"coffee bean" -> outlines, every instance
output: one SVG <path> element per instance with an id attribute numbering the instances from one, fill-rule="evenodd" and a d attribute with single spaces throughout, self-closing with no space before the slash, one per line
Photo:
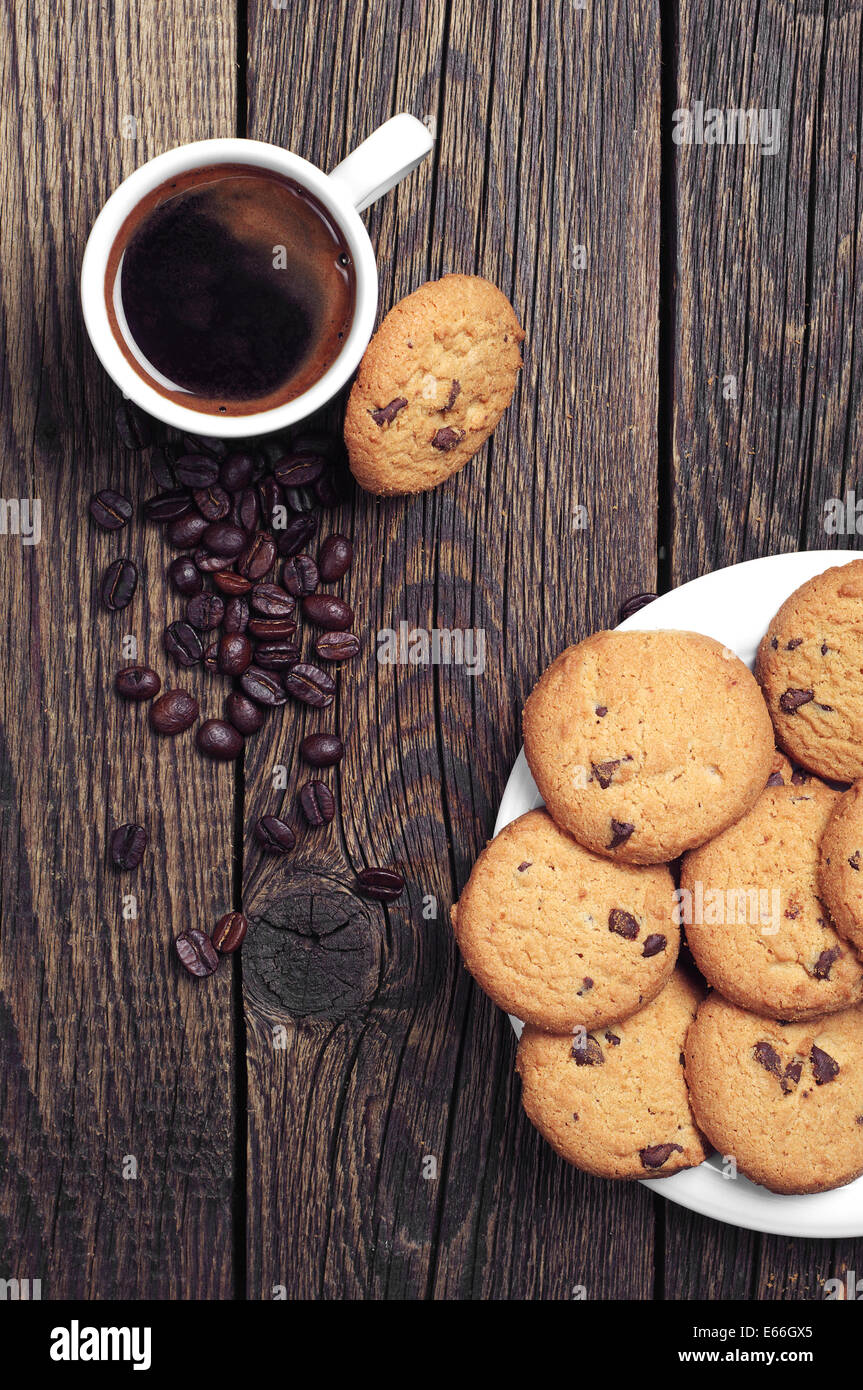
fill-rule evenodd
<path id="1" fill-rule="evenodd" d="M 295 835 L 289 824 L 275 816 L 264 816 L 258 821 L 255 831 L 256 838 L 263 849 L 268 852 L 279 854 L 285 854 L 295 847 Z"/>
<path id="2" fill-rule="evenodd" d="M 296 610 L 295 598 L 278 585 L 271 583 L 258 583 L 254 587 L 251 594 L 251 606 L 257 612 L 267 617 L 280 618 L 293 618 Z"/>
<path id="3" fill-rule="evenodd" d="M 124 400 L 115 409 L 115 425 L 121 441 L 127 449 L 135 451 L 148 447 L 152 439 L 152 421 L 132 401 Z"/>
<path id="4" fill-rule="evenodd" d="M 143 505 L 143 514 L 147 520 L 165 524 L 175 521 L 194 511 L 194 502 L 192 496 L 186 489 L 178 488 L 159 493 L 147 499 Z"/>
<path id="5" fill-rule="evenodd" d="M 342 742 L 336 735 L 329 733 L 317 733 L 305 736 L 300 745 L 300 751 L 306 762 L 315 767 L 325 767 L 333 765 L 340 761 L 344 753 L 344 746 Z"/>
<path id="6" fill-rule="evenodd" d="M 326 434 L 320 431 L 307 431 L 293 436 L 290 449 L 282 452 L 289 452 L 295 455 L 306 454 L 319 455 L 330 463 L 344 454 L 344 447 L 340 438 L 332 434 Z"/>
<path id="7" fill-rule="evenodd" d="M 241 634 L 224 634 L 219 642 L 218 651 L 218 668 L 223 674 L 234 677 L 241 675 L 251 663 L 252 657 L 252 647 L 248 638 Z"/>
<path id="8" fill-rule="evenodd" d="M 266 641 L 283 640 L 292 638 L 296 632 L 297 624 L 295 619 L 290 617 L 274 618 L 256 616 L 249 619 L 248 632 L 257 640 Z"/>
<path id="9" fill-rule="evenodd" d="M 621 622 L 656 600 L 659 595 L 649 592 L 634 595 L 624 601 L 620 608 L 619 614 Z"/>
<path id="10" fill-rule="evenodd" d="M 301 654 L 299 645 L 289 640 L 258 642 L 255 648 L 254 659 L 259 666 L 268 670 L 279 670 L 286 669 L 298 662 Z"/>
<path id="11" fill-rule="evenodd" d="M 315 651 L 318 657 L 329 662 L 337 662 L 351 659 L 358 654 L 360 646 L 359 640 L 354 633 L 338 631 L 328 632 L 324 631 L 315 640 Z"/>
<path id="12" fill-rule="evenodd" d="M 203 579 L 197 568 L 188 556 L 178 556 L 170 564 L 167 571 L 170 582 L 176 591 L 185 596 L 199 594 L 203 587 Z"/>
<path id="13" fill-rule="evenodd" d="M 242 913 L 234 911 L 226 914 L 220 918 L 213 931 L 211 939 L 214 946 L 221 954 L 230 954 L 236 951 L 241 945 L 246 935 L 248 928 L 248 920 Z"/>
<path id="14" fill-rule="evenodd" d="M 178 957 L 188 973 L 195 977 L 202 978 L 212 975 L 218 968 L 219 956 L 209 937 L 202 931 L 192 928 L 175 938 L 175 947 Z"/>
<path id="15" fill-rule="evenodd" d="M 305 487 L 285 487 L 284 492 L 284 501 L 293 512 L 305 514 L 313 512 L 317 505 L 317 497 L 313 489 Z"/>
<path id="16" fill-rule="evenodd" d="M 329 674 L 312 664 L 299 662 L 285 672 L 283 680 L 285 690 L 291 695 L 302 702 L 316 708 L 324 708 L 330 706 L 333 702 L 335 691 L 335 682 Z"/>
<path id="17" fill-rule="evenodd" d="M 347 630 L 352 626 L 354 618 L 353 610 L 349 604 L 333 595 L 321 594 L 313 594 L 303 599 L 302 606 L 304 615 L 317 626 L 330 630 Z"/>
<path id="18" fill-rule="evenodd" d="M 276 557 L 276 547 L 270 536 L 262 532 L 257 532 L 238 558 L 236 568 L 238 572 L 253 581 L 262 580 L 271 569 Z"/>
<path id="19" fill-rule="evenodd" d="M 171 656 L 183 667 L 188 668 L 200 662 L 203 654 L 202 642 L 198 633 L 187 621 L 179 620 L 170 624 L 165 630 L 163 641 L 166 652 Z"/>
<path id="20" fill-rule="evenodd" d="M 202 537 L 203 546 L 213 554 L 221 556 L 228 556 L 234 559 L 244 551 L 247 545 L 248 539 L 246 532 L 240 527 L 231 525 L 230 523 L 218 521 L 208 525 Z"/>
<path id="21" fill-rule="evenodd" d="M 244 742 L 243 737 L 233 725 L 223 720 L 210 719 L 203 722 L 196 732 L 196 745 L 203 754 L 216 760 L 229 761 L 236 759 L 243 750 Z"/>
<path id="22" fill-rule="evenodd" d="M 214 554 L 205 547 L 201 547 L 195 551 L 193 556 L 194 562 L 201 572 L 207 574 L 212 574 L 219 571 L 230 569 L 234 563 L 232 557 Z"/>
<path id="23" fill-rule="evenodd" d="M 137 588 L 138 572 L 135 564 L 126 558 L 120 558 L 113 562 L 104 573 L 101 586 L 101 596 L 103 604 L 108 610 L 114 612 L 123 610 L 129 605 Z"/>
<path id="24" fill-rule="evenodd" d="M 223 626 L 224 632 L 229 634 L 244 633 L 249 623 L 250 609 L 248 600 L 240 595 L 229 599 L 226 605 Z"/>
<path id="25" fill-rule="evenodd" d="M 237 574 L 230 569 L 213 575 L 214 586 L 224 594 L 231 596 L 243 595 L 249 593 L 253 587 L 250 580 Z"/>
<path id="26" fill-rule="evenodd" d="M 154 481 L 159 489 L 170 490 L 176 489 L 178 484 L 175 465 L 176 461 L 176 456 L 171 446 L 163 446 L 152 451 L 150 455 L 150 468 Z"/>
<path id="27" fill-rule="evenodd" d="M 353 558 L 353 546 L 348 538 L 338 533 L 334 533 L 325 539 L 319 551 L 318 564 L 321 577 L 327 583 L 334 582 L 342 578 L 349 569 Z"/>
<path id="28" fill-rule="evenodd" d="M 290 557 L 295 555 L 302 551 L 317 529 L 317 517 L 313 514 L 292 516 L 280 533 L 278 540 L 278 552 L 281 556 Z"/>
<path id="29" fill-rule="evenodd" d="M 262 478 L 257 487 L 257 496 L 259 503 L 259 513 L 265 525 L 269 527 L 273 525 L 275 509 L 284 505 L 284 500 L 281 488 L 275 478 L 268 476 Z"/>
<path id="30" fill-rule="evenodd" d="M 229 492 L 236 492 L 248 487 L 252 480 L 254 471 L 254 461 L 251 455 L 241 452 L 234 452 L 227 455 L 220 465 L 219 478 L 222 487 Z"/>
<path id="31" fill-rule="evenodd" d="M 122 668 L 115 675 L 115 689 L 123 698 L 137 702 L 148 700 L 157 695 L 161 685 L 161 680 L 157 673 L 149 667 L 139 665 Z"/>
<path id="32" fill-rule="evenodd" d="M 184 446 L 188 454 L 202 454 L 207 457 L 219 460 L 223 459 L 229 451 L 229 447 L 226 441 L 219 437 L 187 435 L 184 438 Z"/>
<path id="33" fill-rule="evenodd" d="M 229 720 L 242 735 L 250 735 L 258 731 L 264 724 L 266 717 L 264 711 L 245 695 L 235 691 L 228 696 L 225 702 L 225 711 Z"/>
<path id="34" fill-rule="evenodd" d="M 331 469 L 329 469 L 314 482 L 314 490 L 318 503 L 326 509 L 332 509 L 341 504 L 348 494 L 345 486 L 340 477 Z"/>
<path id="35" fill-rule="evenodd" d="M 318 568 L 311 556 L 303 553 L 285 560 L 282 570 L 282 581 L 289 594 L 296 597 L 300 597 L 313 594 L 318 586 L 320 578 Z"/>
<path id="36" fill-rule="evenodd" d="M 219 466 L 213 459 L 202 454 L 189 454 L 178 459 L 176 466 L 176 472 L 178 479 L 182 485 L 191 489 L 202 489 L 217 483 L 219 475 Z"/>
<path id="37" fill-rule="evenodd" d="M 318 828 L 331 821 L 335 813 L 335 803 L 332 793 L 329 788 L 324 782 L 317 780 L 307 782 L 300 790 L 299 795 L 300 806 L 310 826 Z"/>
<path id="38" fill-rule="evenodd" d="M 240 678 L 240 685 L 245 694 L 258 704 L 268 707 L 276 707 L 286 703 L 287 697 L 278 677 L 270 671 L 251 664 Z"/>
<path id="39" fill-rule="evenodd" d="M 259 453 L 267 467 L 271 468 L 282 457 L 288 452 L 289 446 L 285 438 L 271 435 L 259 441 L 257 447 Z"/>
<path id="40" fill-rule="evenodd" d="M 99 527 L 108 531 L 116 531 L 126 526 L 132 515 L 133 509 L 131 502 L 123 495 L 111 489 L 102 489 L 91 497 L 89 505 L 90 514 Z"/>
<path id="41" fill-rule="evenodd" d="M 219 640 L 217 639 L 210 642 L 205 648 L 203 654 L 203 665 L 209 674 L 220 674 L 219 661 Z"/>
<path id="42" fill-rule="evenodd" d="M 216 523 L 226 519 L 231 509 L 231 499 L 227 491 L 217 483 L 205 488 L 196 490 L 193 494 L 194 500 L 199 512 L 210 523 Z"/>
<path id="43" fill-rule="evenodd" d="M 232 520 L 234 524 L 238 525 L 248 533 L 257 531 L 261 521 L 261 509 L 259 503 L 258 495 L 252 487 L 243 490 L 236 495 L 232 512 Z M 269 524 L 271 514 L 267 514 L 267 523 Z"/>
<path id="44" fill-rule="evenodd" d="M 384 902 L 396 901 L 404 889 L 404 880 L 400 873 L 392 869 L 376 867 L 370 867 L 360 871 L 356 877 L 357 890 L 363 895 Z"/>
<path id="45" fill-rule="evenodd" d="M 147 834 L 145 829 L 138 824 L 130 823 L 117 827 L 111 836 L 110 849 L 111 861 L 117 870 L 132 870 L 141 863 L 147 844 Z"/>
<path id="46" fill-rule="evenodd" d="M 325 470 L 326 462 L 324 458 L 311 453 L 309 454 L 287 454 L 273 466 L 273 474 L 281 486 L 287 489 L 307 486 L 314 483 Z"/>
<path id="47" fill-rule="evenodd" d="M 225 610 L 225 602 L 218 594 L 206 592 L 192 597 L 186 605 L 186 619 L 192 626 L 200 631 L 212 631 L 221 624 Z"/>
<path id="48" fill-rule="evenodd" d="M 153 731 L 160 735 L 171 736 L 176 735 L 190 728 L 198 718 L 199 706 L 196 698 L 183 690 L 173 689 L 165 692 L 151 705 L 149 712 L 149 721 Z"/>
<path id="49" fill-rule="evenodd" d="M 169 523 L 167 530 L 167 538 L 170 544 L 176 548 L 187 549 L 198 545 L 208 524 L 205 519 L 195 509 Z"/>

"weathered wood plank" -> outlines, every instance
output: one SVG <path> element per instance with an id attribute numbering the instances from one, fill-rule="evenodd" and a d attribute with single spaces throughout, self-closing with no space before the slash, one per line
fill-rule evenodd
<path id="1" fill-rule="evenodd" d="M 434 159 L 368 218 L 381 263 L 382 309 L 427 277 L 451 270 L 484 272 L 509 292 L 528 329 L 525 371 L 511 410 L 487 449 L 460 477 L 426 498 L 378 503 L 359 495 L 342 513 L 360 557 L 345 589 L 370 637 L 365 654 L 342 680 L 337 717 L 351 742 L 338 778 L 339 816 L 328 841 L 302 841 L 296 861 L 321 874 L 377 861 L 402 863 L 410 884 L 404 901 L 385 914 L 372 909 L 360 956 L 377 987 L 342 1018 L 290 1019 L 306 1005 L 294 980 L 281 980 L 281 1000 L 265 988 L 254 947 L 244 963 L 249 1059 L 249 1294 L 266 1298 L 275 1283 L 300 1296 L 568 1298 L 579 1283 L 593 1296 L 649 1295 L 652 1285 L 652 1204 L 644 1191 L 592 1182 L 559 1163 L 520 1116 L 510 1026 L 471 985 L 457 963 L 447 912 L 486 836 L 518 745 L 520 703 L 541 669 L 566 642 L 614 619 L 621 597 L 655 582 L 659 35 L 654 4 L 566 12 L 536 4 L 319 3 L 303 20 L 261 2 L 250 6 L 249 134 L 286 143 L 327 165 L 398 108 L 435 117 L 441 135 Z M 379 666 L 374 660 L 373 634 L 403 621 L 417 627 L 481 628 L 488 642 L 485 672 Z M 246 826 L 280 801 L 268 785 L 273 762 L 289 761 L 304 724 L 289 715 L 254 742 L 246 758 Z M 261 864 L 253 851 L 247 862 L 246 908 L 279 893 L 286 869 Z M 273 1048 L 272 1025 L 285 1027 L 285 1048 Z M 274 104 L 278 87 L 303 98 Z M 578 505 L 586 507 L 587 530 L 578 530 Z"/>
<path id="2" fill-rule="evenodd" d="M 860 545 L 856 536 L 824 534 L 824 502 L 855 486 L 854 460 L 860 436 L 859 323 L 863 303 L 856 252 L 860 212 L 860 67 L 848 57 L 860 54 L 860 4 L 844 6 L 824 18 L 825 6 L 780 3 L 729 10 L 729 6 L 683 2 L 680 7 L 678 94 L 679 107 L 751 108 L 778 113 L 779 144 L 775 155 L 740 146 L 681 145 L 676 152 L 677 234 L 674 376 L 672 583 L 753 556 L 805 548 Z M 844 1242 L 840 1251 L 825 1243 L 748 1237 L 668 1208 L 666 1296 L 817 1297 L 822 1279 L 839 1272 L 840 1256 L 852 1267 L 863 1267 L 862 1242 Z"/>
<path id="3" fill-rule="evenodd" d="M 230 970 L 200 987 L 178 976 L 171 945 L 174 932 L 230 904 L 233 786 L 230 773 L 204 765 L 187 740 L 156 747 L 142 709 L 122 708 L 109 689 L 124 634 L 135 633 L 141 656 L 166 671 L 160 638 L 166 602 L 163 546 L 137 519 L 120 539 L 95 533 L 85 510 L 91 490 L 112 483 L 140 500 L 152 490 L 142 456 L 125 455 L 116 438 L 112 412 L 118 398 L 87 345 L 76 296 L 80 258 L 90 224 L 108 192 L 142 160 L 184 140 L 234 131 L 235 7 L 132 0 L 126 4 L 3 7 L 0 222 L 3 268 L 0 380 L 0 494 L 41 499 L 43 539 L 26 549 L 13 536 L 0 537 L 2 754 L 0 761 L 0 1275 L 42 1279 L 42 1298 L 215 1297 L 231 1294 L 231 1184 L 233 1163 Z M 142 565 L 142 583 L 132 609 L 113 617 L 100 609 L 96 585 L 104 564 L 125 551 Z M 140 872 L 121 879 L 106 866 L 106 841 L 112 827 L 136 819 L 149 828 L 152 847 Z M 138 920 L 123 920 L 121 895 L 132 890 L 139 898 Z M 130 1155 L 137 1161 L 137 1177 L 128 1181 Z"/>

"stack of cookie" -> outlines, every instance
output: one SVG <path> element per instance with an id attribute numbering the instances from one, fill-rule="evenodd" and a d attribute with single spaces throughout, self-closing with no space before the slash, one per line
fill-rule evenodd
<path id="1" fill-rule="evenodd" d="M 524 710 L 525 755 L 546 806 L 512 822 L 485 848 L 452 915 L 466 967 L 495 1002 L 525 1022 L 517 1057 L 525 1111 L 560 1155 L 593 1174 L 617 1178 L 661 1177 L 701 1162 L 713 1146 L 739 1172 L 779 1193 L 814 1192 L 841 1185 L 863 1173 L 863 897 L 863 682 L 863 560 L 826 572 L 794 593 L 775 617 L 760 647 L 755 677 L 732 652 L 702 634 L 676 631 L 603 632 L 564 652 L 541 677 Z M 698 971 L 677 961 L 683 932 Z"/>

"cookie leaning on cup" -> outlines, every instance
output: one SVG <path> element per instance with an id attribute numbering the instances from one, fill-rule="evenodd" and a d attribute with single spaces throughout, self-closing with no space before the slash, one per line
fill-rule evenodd
<path id="1" fill-rule="evenodd" d="M 667 866 L 643 867 L 613 863 L 588 851 L 557 827 L 544 809 L 525 813 L 501 831 L 480 855 L 451 917 L 457 941 L 468 970 L 497 1005 L 541 1029 L 562 1034 L 578 1026 L 593 1028 L 627 1017 L 656 996 L 672 972 L 678 954 L 680 933 L 674 919 L 674 883 Z"/>
<path id="2" fill-rule="evenodd" d="M 542 797 L 556 822 L 594 852 L 628 862 L 651 864 L 667 862 L 716 835 L 746 812 L 764 787 L 775 759 L 773 730 L 760 690 L 750 671 L 733 652 L 701 633 L 661 631 L 600 632 L 562 653 L 541 678 L 526 703 L 523 720 L 525 755 Z"/>
<path id="3" fill-rule="evenodd" d="M 525 335 L 508 300 L 491 282 L 477 276 L 451 275 L 425 284 L 397 304 L 385 317 L 362 359 L 347 405 L 344 432 L 351 470 L 362 488 L 381 495 L 413 493 L 431 489 L 463 467 L 485 442 L 510 402 L 522 363 L 519 348 Z"/>
<path id="4" fill-rule="evenodd" d="M 823 1191 L 846 1184 L 863 1173 L 863 1009 L 857 1007 L 804 1022 L 783 1025 L 740 1008 L 714 993 L 700 1006 L 684 1045 L 686 1078 L 696 1123 L 723 1157 L 734 1157 L 740 1173 L 775 1192 L 792 1194 Z"/>

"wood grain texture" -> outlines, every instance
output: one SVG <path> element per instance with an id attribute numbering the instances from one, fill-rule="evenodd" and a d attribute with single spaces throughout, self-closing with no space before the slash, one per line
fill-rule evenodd
<path id="1" fill-rule="evenodd" d="M 122 177 L 147 158 L 178 142 L 234 129 L 234 7 L 209 4 L 205 20 L 194 5 L 135 0 L 129 4 L 3 6 L 0 222 L 3 270 L 0 399 L 0 492 L 3 498 L 39 497 L 42 507 L 42 544 L 24 549 L 15 537 L 0 536 L 0 587 L 3 591 L 0 783 L 0 1274 L 42 1280 L 42 1298 L 215 1297 L 231 1292 L 232 1108 L 230 971 L 201 989 L 178 975 L 172 948 L 173 933 L 230 902 L 232 781 L 197 758 L 188 741 L 156 746 L 141 708 L 122 707 L 109 689 L 126 633 L 137 636 L 140 654 L 165 673 L 160 617 L 166 601 L 161 543 L 137 520 L 118 538 L 95 532 L 86 515 L 90 492 L 111 482 L 139 500 L 153 490 L 144 463 L 120 449 L 113 424 L 115 393 L 86 343 L 77 298 L 78 269 L 86 235 L 100 204 Z M 100 610 L 96 585 L 103 566 L 124 550 L 142 566 L 142 585 L 131 609 L 115 616 Z M 116 823 L 139 819 L 149 830 L 152 847 L 140 871 L 120 878 L 106 866 L 106 840 Z M 140 899 L 137 921 L 123 920 L 121 894 L 132 890 Z M 137 1178 L 123 1178 L 128 1155 L 137 1160 Z"/>
<path id="2" fill-rule="evenodd" d="M 429 496 L 380 502 L 357 494 L 338 520 L 355 538 L 358 559 L 345 590 L 368 637 L 364 654 L 342 679 L 336 716 L 350 743 L 337 780 L 339 815 L 330 837 L 301 844 L 297 862 L 321 879 L 376 861 L 403 865 L 409 889 L 397 907 L 369 910 L 380 954 L 375 993 L 345 1016 L 295 1017 L 249 983 L 249 954 L 244 968 L 249 1052 L 249 1297 L 266 1297 L 277 1283 L 299 1297 L 569 1298 L 581 1283 L 592 1297 L 648 1296 L 652 1286 L 652 1202 L 643 1190 L 602 1185 L 565 1168 L 541 1143 L 520 1114 L 510 1026 L 469 983 L 452 944 L 447 912 L 486 837 L 518 745 L 521 702 L 544 665 L 569 641 L 614 620 L 621 598 L 656 581 L 656 504 L 659 34 L 656 7 L 648 3 L 569 15 L 541 5 L 379 3 L 319 3 L 302 21 L 256 3 L 249 10 L 249 134 L 289 144 L 329 167 L 379 122 L 402 108 L 435 120 L 439 139 L 433 159 L 368 215 L 380 262 L 382 310 L 427 278 L 452 270 L 485 274 L 508 292 L 527 329 L 526 366 L 511 409 L 487 447 L 461 475 Z M 488 642 L 485 673 L 472 678 L 461 668 L 382 667 L 375 660 L 374 633 L 403 621 L 411 627 L 481 628 Z M 268 784 L 273 762 L 290 761 L 306 722 L 289 716 L 268 726 L 246 757 L 246 826 L 279 804 Z M 261 863 L 253 851 L 247 864 L 246 909 L 294 890 L 288 868 Z M 272 102 L 271 93 L 300 86 L 304 100 Z M 586 507 L 588 528 L 577 530 L 577 504 Z"/>
<path id="3" fill-rule="evenodd" d="M 772 2 L 739 7 L 682 2 L 679 9 L 678 107 L 763 108 L 780 112 L 780 143 L 773 156 L 742 146 L 681 146 L 676 149 L 676 290 L 673 319 L 674 393 L 670 580 L 675 584 L 737 560 L 801 548 L 858 547 L 858 536 L 824 534 L 824 502 L 854 488 L 861 424 L 859 321 L 862 303 L 857 251 L 860 227 L 861 5 L 829 6 Z M 820 1297 L 823 1279 L 863 1265 L 863 1242 L 806 1242 L 751 1236 L 667 1208 L 665 1297 L 718 1296 L 793 1299 Z M 737 399 L 724 399 L 723 383 L 734 376 Z"/>

